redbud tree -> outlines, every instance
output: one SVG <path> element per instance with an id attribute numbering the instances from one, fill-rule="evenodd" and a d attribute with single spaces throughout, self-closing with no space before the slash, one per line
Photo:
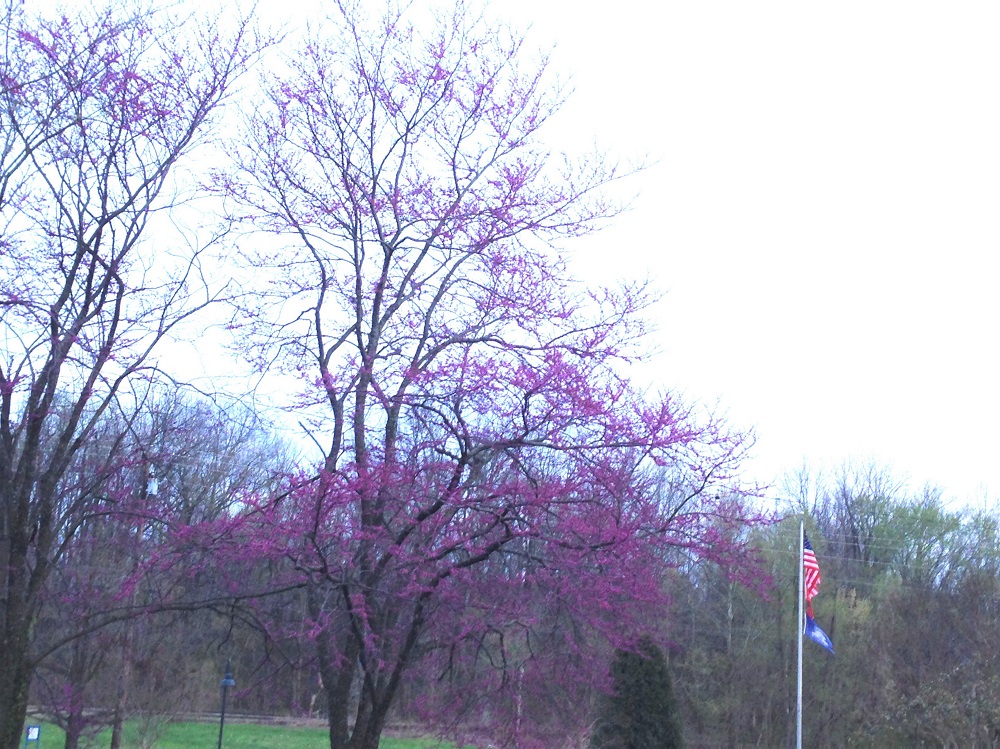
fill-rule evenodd
<path id="1" fill-rule="evenodd" d="M 322 450 L 318 478 L 299 482 L 277 502 L 262 502 L 244 516 L 233 556 L 284 559 L 288 585 L 304 585 L 308 611 L 300 635 L 313 641 L 329 709 L 331 748 L 374 749 L 407 679 L 434 671 L 437 682 L 454 684 L 416 706 L 444 723 L 468 708 L 460 694 L 490 692 L 493 740 L 524 745 L 546 741 L 524 705 L 534 677 L 547 680 L 558 670 L 542 640 L 574 656 L 574 666 L 561 669 L 566 680 L 607 673 L 607 663 L 585 657 L 595 641 L 625 646 L 663 609 L 658 576 L 680 549 L 731 558 L 741 549 L 719 544 L 717 519 L 744 521 L 742 504 L 707 499 L 731 485 L 748 440 L 670 396 L 646 397 L 628 379 L 628 364 L 642 354 L 643 314 L 652 297 L 642 285 L 589 289 L 571 280 L 566 252 L 573 238 L 593 232 L 621 211 L 609 188 L 623 173 L 599 155 L 573 158 L 551 151 L 543 137 L 564 96 L 550 80 L 545 58 L 530 54 L 522 37 L 460 2 L 436 14 L 393 3 L 366 17 L 360 3 L 338 2 L 337 13 L 273 70 L 236 148 L 238 167 L 217 179 L 235 218 L 245 222 L 246 295 L 232 322 L 242 348 L 260 368 L 296 384 L 296 415 Z"/>
<path id="2" fill-rule="evenodd" d="M 18 0 L 3 3 L 0 33 L 4 47 L 0 68 L 0 632 L 0 748 L 19 747 L 31 680 L 40 656 L 34 646 L 34 628 L 51 574 L 65 565 L 78 530 L 92 520 L 148 516 L 150 508 L 128 506 L 134 497 L 105 491 L 107 480 L 122 471 L 122 449 L 148 385 L 161 377 L 155 350 L 175 327 L 214 298 L 199 263 L 209 243 L 194 230 L 179 234 L 169 217 L 191 196 L 186 178 L 175 179 L 191 152 L 205 141 L 232 84 L 254 53 L 244 26 L 236 23 L 230 36 L 140 4 L 118 3 L 72 15 L 47 17 Z M 78 456 L 110 414 L 122 430 L 103 442 L 106 453 L 85 472 L 73 472 Z"/>

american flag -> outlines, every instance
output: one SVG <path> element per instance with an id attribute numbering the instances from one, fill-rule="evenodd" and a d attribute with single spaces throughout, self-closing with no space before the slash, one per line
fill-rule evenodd
<path id="1" fill-rule="evenodd" d="M 804 574 L 804 593 L 807 606 L 808 617 L 813 618 L 812 598 L 817 595 L 819 586 L 821 581 L 821 577 L 818 562 L 807 536 L 804 536 L 803 560 Z"/>

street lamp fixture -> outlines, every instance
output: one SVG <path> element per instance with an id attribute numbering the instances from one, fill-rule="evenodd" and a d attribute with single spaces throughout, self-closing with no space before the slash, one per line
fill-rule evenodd
<path id="1" fill-rule="evenodd" d="M 231 659 L 227 659 L 226 670 L 224 678 L 220 681 L 221 693 L 221 701 L 220 724 L 218 744 L 218 749 L 222 749 L 224 722 L 225 718 L 227 695 L 228 687 L 235 687 L 235 682 L 232 676 L 231 663 Z"/>

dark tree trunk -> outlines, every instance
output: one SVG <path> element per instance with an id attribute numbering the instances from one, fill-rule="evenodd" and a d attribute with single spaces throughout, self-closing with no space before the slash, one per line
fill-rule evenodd
<path id="1" fill-rule="evenodd" d="M 127 713 L 128 693 L 128 687 L 131 674 L 133 643 L 133 623 L 130 621 L 126 623 L 125 635 L 122 650 L 122 661 L 117 683 L 115 705 L 113 715 L 110 749 L 121 749 L 122 741 L 124 720 Z"/>
<path id="2" fill-rule="evenodd" d="M 79 745 L 79 741 L 85 727 L 85 720 L 81 709 L 70 714 L 66 723 L 65 738 L 64 749 L 78 749 Z"/>
<path id="3" fill-rule="evenodd" d="M 350 745 L 350 721 L 351 689 L 354 679 L 359 648 L 357 640 L 345 625 L 342 629 L 322 633 L 317 640 L 317 646 L 321 684 L 327 698 L 330 741 L 330 749 L 348 749 Z M 308 599 L 311 615 L 318 616 L 320 609 L 316 599 L 318 594 L 314 586 L 308 589 Z"/>
<path id="4" fill-rule="evenodd" d="M 320 668 L 320 675 L 327 698 L 329 715 L 330 749 L 347 749 L 351 746 L 350 741 L 349 719 L 350 705 L 350 687 L 353 675 L 349 667 L 335 668 L 323 663 Z"/>
<path id="5" fill-rule="evenodd" d="M 30 684 L 33 673 L 33 666 L 30 655 L 31 629 L 34 622 L 34 614 L 28 598 L 28 584 L 25 578 L 25 555 L 22 550 L 28 544 L 8 542 L 12 550 L 7 556 L 8 569 L 0 582 L 3 582 L 0 622 L 2 639 L 0 643 L 0 749 L 20 749 L 27 710 Z M 9 496 L 5 496 L 3 501 L 12 502 Z"/>
<path id="6" fill-rule="evenodd" d="M 0 749 L 20 749 L 28 703 L 29 686 L 32 672 L 28 656 L 28 638 L 27 627 L 17 625 L 22 623 L 16 621 L 9 624 L 4 633 L 4 638 L 0 652 L 0 731 Z"/>
<path id="7" fill-rule="evenodd" d="M 123 724 L 125 715 L 127 698 L 127 678 L 128 660 L 126 659 L 119 677 L 116 692 L 116 701 L 113 716 L 110 749 L 121 749 L 122 743 Z"/>

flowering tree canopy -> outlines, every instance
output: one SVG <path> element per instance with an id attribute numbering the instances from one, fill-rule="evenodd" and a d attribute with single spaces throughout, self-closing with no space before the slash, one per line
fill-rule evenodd
<path id="1" fill-rule="evenodd" d="M 650 623 L 643 617 L 660 599 L 657 575 L 678 548 L 730 558 L 740 550 L 723 544 L 718 520 L 742 519 L 743 506 L 728 491 L 747 440 L 695 415 L 674 397 L 647 398 L 628 381 L 625 365 L 641 351 L 642 312 L 651 299 L 642 287 L 583 289 L 569 278 L 562 242 L 594 230 L 620 210 L 607 189 L 620 173 L 598 156 L 575 161 L 550 152 L 542 139 L 544 125 L 558 110 L 562 93 L 549 85 L 544 59 L 531 60 L 520 37 L 479 17 L 463 2 L 423 23 L 412 8 L 389 4 L 381 15 L 365 17 L 360 4 L 340 3 L 338 16 L 320 29 L 267 80 L 267 98 L 249 117 L 235 170 L 217 177 L 236 217 L 258 233 L 242 243 L 250 273 L 233 325 L 248 356 L 262 368 L 300 377 L 296 409 L 310 415 L 311 434 L 324 449 L 320 475 L 244 515 L 233 554 L 283 558 L 290 578 L 306 586 L 309 612 L 303 633 L 315 640 L 329 706 L 331 747 L 375 748 L 405 676 L 426 664 L 507 694 L 492 715 L 522 747 L 540 734 L 520 720 L 531 674 L 551 654 L 531 649 L 544 621 L 574 624 L 553 627 L 569 650 L 596 636 L 621 646 Z M 456 714 L 460 705 L 436 703 L 438 715 Z"/>

